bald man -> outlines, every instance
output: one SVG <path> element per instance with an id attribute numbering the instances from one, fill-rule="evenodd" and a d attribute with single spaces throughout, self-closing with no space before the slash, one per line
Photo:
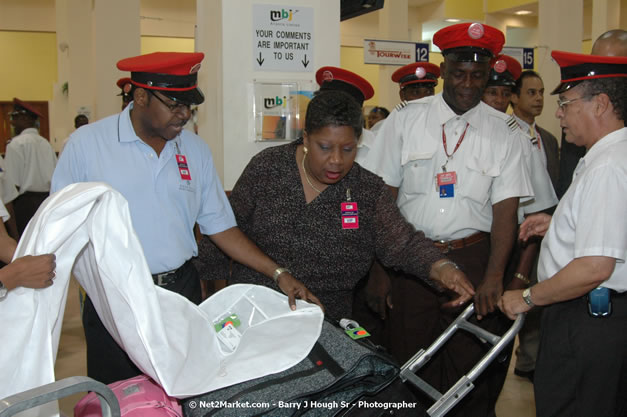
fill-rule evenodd
<path id="1" fill-rule="evenodd" d="M 620 29 L 615 29 L 606 32 L 600 36 L 595 42 L 592 48 L 591 55 L 614 56 L 627 56 L 627 31 Z"/>

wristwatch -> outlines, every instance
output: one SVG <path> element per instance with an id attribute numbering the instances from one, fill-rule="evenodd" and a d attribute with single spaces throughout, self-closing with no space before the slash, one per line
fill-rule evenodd
<path id="1" fill-rule="evenodd" d="M 8 290 L 0 280 L 0 299 L 1 299 L 5 298 L 8 292 Z"/>
<path id="2" fill-rule="evenodd" d="M 531 299 L 531 289 L 529 288 L 527 288 L 523 291 L 522 296 L 522 297 L 524 301 L 528 306 L 533 307 L 535 306 Z"/>

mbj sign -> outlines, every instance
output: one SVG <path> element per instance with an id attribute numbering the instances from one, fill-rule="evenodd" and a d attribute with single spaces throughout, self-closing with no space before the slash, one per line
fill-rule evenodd
<path id="1" fill-rule="evenodd" d="M 301 72 L 312 71 L 314 50 L 313 45 L 313 8 L 278 5 L 256 4 L 253 7 L 253 70 L 258 71 L 270 71 Z"/>
<path id="2" fill-rule="evenodd" d="M 368 39 L 364 39 L 364 63 L 369 64 L 400 65 L 405 65 L 411 63 L 420 61 L 427 62 L 429 59 L 429 45 L 420 43 L 397 41 L 387 41 Z"/>

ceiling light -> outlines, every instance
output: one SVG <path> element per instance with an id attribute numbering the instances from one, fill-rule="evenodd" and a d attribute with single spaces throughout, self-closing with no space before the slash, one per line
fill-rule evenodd
<path id="1" fill-rule="evenodd" d="M 520 10 L 515 12 L 516 15 L 529 15 L 533 13 L 532 11 L 526 10 Z"/>
<path id="2" fill-rule="evenodd" d="M 456 23 L 461 21 L 461 19 L 449 18 L 450 19 L 445 19 L 445 22 L 454 23 Z"/>

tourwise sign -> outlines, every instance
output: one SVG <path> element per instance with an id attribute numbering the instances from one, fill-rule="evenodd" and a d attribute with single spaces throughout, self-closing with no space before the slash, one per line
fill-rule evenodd
<path id="1" fill-rule="evenodd" d="M 425 43 L 420 43 L 400 41 L 389 41 L 369 39 L 364 39 L 364 64 L 371 64 L 396 65 L 404 65 L 415 62 L 428 62 L 429 58 L 429 44 Z"/>
<path id="2" fill-rule="evenodd" d="M 310 7 L 298 7 L 282 5 L 256 4 L 253 7 L 253 70 L 259 71 L 309 72 L 313 70 L 314 47 L 313 22 L 314 10 Z"/>

